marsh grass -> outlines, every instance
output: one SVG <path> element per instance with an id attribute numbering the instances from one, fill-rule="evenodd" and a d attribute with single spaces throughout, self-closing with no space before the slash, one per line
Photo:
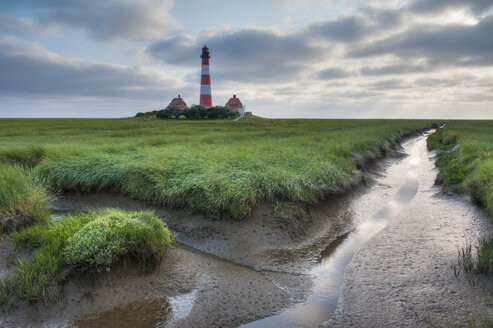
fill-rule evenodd
<path id="1" fill-rule="evenodd" d="M 252 117 L 237 121 L 181 121 L 125 119 L 116 120 L 64 119 L 29 120 L 13 119 L 0 120 L 0 161 L 8 162 L 14 160 L 28 163 L 32 149 L 42 148 L 42 158 L 37 167 L 48 180 L 51 188 L 66 191 L 95 191 L 108 190 L 125 193 L 131 197 L 159 205 L 174 207 L 188 207 L 197 212 L 201 212 L 212 218 L 220 218 L 224 213 L 234 218 L 243 218 L 263 199 L 311 203 L 337 185 L 343 185 L 351 179 L 359 164 L 381 152 L 398 138 L 419 128 L 431 125 L 430 121 L 398 120 L 271 120 Z M 37 145 L 32 144 L 32 136 L 36 136 Z"/>
<path id="2" fill-rule="evenodd" d="M 493 274 L 493 238 L 480 238 L 474 252 L 471 244 L 461 247 L 458 251 L 457 263 L 453 265 L 454 274 L 458 277 L 462 273 L 463 273 L 471 286 L 478 286 L 482 279 L 482 277 L 489 277 L 489 275 Z"/>
<path id="3" fill-rule="evenodd" d="M 433 149 L 454 149 L 447 152 L 439 153 L 436 163 L 440 170 L 437 181 L 459 192 L 468 192 L 475 203 L 485 208 L 493 219 L 493 121 L 448 121 L 444 128 L 438 130 L 428 138 L 428 148 Z M 459 250 L 457 265 L 454 269 L 457 275 L 461 272 L 476 274 L 493 274 L 493 237 L 479 239 L 475 254 L 470 245 L 463 247 Z M 479 278 L 468 275 L 469 282 L 475 286 Z"/>
<path id="4" fill-rule="evenodd" d="M 8 231 L 39 222 L 46 221 L 49 217 L 48 201 L 50 197 L 47 188 L 47 183 L 36 168 L 28 168 L 20 166 L 11 166 L 7 164 L 0 163 L 0 231 Z"/>
<path id="5" fill-rule="evenodd" d="M 428 147 L 431 149 L 450 149 L 458 143 L 459 147 L 455 147 L 453 151 L 447 152 L 439 153 L 436 163 L 440 170 L 438 177 L 438 181 L 443 184 L 450 187 L 456 191 L 468 192 L 471 196 L 473 201 L 479 205 L 483 206 L 493 218 L 493 121 L 448 121 L 444 128 L 438 130 L 428 138 Z"/>
<path id="6" fill-rule="evenodd" d="M 493 315 L 484 313 L 478 313 L 472 315 L 467 318 L 466 324 L 468 328 L 493 328 Z"/>
<path id="7" fill-rule="evenodd" d="M 13 249 L 23 248 L 29 252 L 30 256 L 18 258 L 14 263 L 15 269 L 13 274 L 0 281 L 0 304 L 7 308 L 12 306 L 18 298 L 32 303 L 43 301 L 46 306 L 59 300 L 63 284 L 71 273 L 83 271 L 94 271 L 109 270 L 113 264 L 126 257 L 137 260 L 144 269 L 151 268 L 159 262 L 164 251 L 172 242 L 172 236 L 162 221 L 149 212 L 127 212 L 115 209 L 108 209 L 102 211 L 63 216 L 60 220 L 38 224 L 12 233 L 10 237 Z"/>

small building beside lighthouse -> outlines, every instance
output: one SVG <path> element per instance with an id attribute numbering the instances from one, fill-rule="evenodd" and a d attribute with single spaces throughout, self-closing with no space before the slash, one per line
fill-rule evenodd
<path id="1" fill-rule="evenodd" d="M 244 116 L 244 107 L 242 103 L 239 98 L 236 97 L 236 95 L 233 95 L 233 97 L 229 99 L 225 106 L 231 109 L 231 110 L 235 110 L 239 112 L 240 114 L 240 116 Z"/>
<path id="2" fill-rule="evenodd" d="M 174 106 L 179 107 L 183 109 L 185 108 L 189 108 L 181 96 L 179 94 L 177 98 L 173 98 L 173 100 L 169 103 L 168 107 Z"/>

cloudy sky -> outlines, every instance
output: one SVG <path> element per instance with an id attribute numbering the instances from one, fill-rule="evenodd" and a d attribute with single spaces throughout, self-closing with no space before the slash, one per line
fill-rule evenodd
<path id="1" fill-rule="evenodd" d="M 232 94 L 237 94 L 250 111 L 265 117 L 378 118 L 493 118 L 493 0 L 258 0 L 15 0 L 0 0 L 0 117 L 131 117 L 137 112 L 163 108 L 179 93 L 189 105 L 199 102 L 200 60 L 201 47 L 205 44 L 210 48 L 213 105 L 224 105 Z"/>

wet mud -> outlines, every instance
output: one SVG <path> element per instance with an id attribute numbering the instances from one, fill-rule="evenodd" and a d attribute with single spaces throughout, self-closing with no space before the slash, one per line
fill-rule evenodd
<path id="1" fill-rule="evenodd" d="M 376 327 L 391 326 L 426 327 L 464 327 L 467 320 L 476 316 L 493 313 L 493 285 L 491 279 L 485 277 L 471 285 L 471 278 L 463 274 L 458 276 L 454 273 L 453 266 L 456 262 L 458 249 L 468 243 L 476 243 L 479 236 L 492 235 L 493 231 L 489 216 L 482 210 L 475 207 L 467 196 L 460 196 L 444 192 L 441 187 L 435 184 L 435 179 L 438 172 L 434 164 L 437 154 L 428 152 L 420 139 L 411 149 L 412 171 L 413 186 L 401 194 L 397 194 L 398 201 L 406 201 L 405 206 L 396 207 L 392 206 L 381 213 L 387 216 L 392 211 L 387 227 L 366 243 L 348 264 L 338 306 L 333 318 L 325 323 L 325 327 L 342 326 Z"/>
<path id="2" fill-rule="evenodd" d="M 150 273 L 144 274 L 129 264 L 102 274 L 72 279 L 65 285 L 61 301 L 48 309 L 41 305 L 19 307 L 9 314 L 1 313 L 0 326 L 113 327 L 299 327 L 338 326 L 448 326 L 449 321 L 463 324 L 465 317 L 475 309 L 490 308 L 491 295 L 487 288 L 472 289 L 465 277 L 456 277 L 450 266 L 456 259 L 458 247 L 482 233 L 492 232 L 487 215 L 470 204 L 468 199 L 446 194 L 434 183 L 437 171 L 434 165 L 435 154 L 426 150 L 426 134 L 405 140 L 396 151 L 389 151 L 385 159 L 367 166 L 365 183 L 355 185 L 344 193 L 334 193 L 309 208 L 292 203 L 274 212 L 275 204 L 264 202 L 242 221 L 227 219 L 212 221 L 188 210 L 156 207 L 116 194 L 65 194 L 52 204 L 54 220 L 67 211 L 84 211 L 106 207 L 118 207 L 129 210 L 151 209 L 164 220 L 176 236 L 177 244 L 167 251 L 160 266 Z M 9 271 L 6 261 L 7 252 L 0 253 L 0 273 Z"/>
<path id="3" fill-rule="evenodd" d="M 303 300 L 306 291 L 310 285 L 310 281 L 303 276 L 283 275 L 279 277 L 295 287 L 288 290 L 281 289 L 268 278 L 265 274 L 183 246 L 174 246 L 166 252 L 160 265 L 150 273 L 142 273 L 131 263 L 119 266 L 110 271 L 92 276 L 71 279 L 65 286 L 60 302 L 48 308 L 41 304 L 17 307 L 10 313 L 2 313 L 0 320 L 0 327 L 202 327 L 237 326 L 244 322 L 263 317 Z"/>

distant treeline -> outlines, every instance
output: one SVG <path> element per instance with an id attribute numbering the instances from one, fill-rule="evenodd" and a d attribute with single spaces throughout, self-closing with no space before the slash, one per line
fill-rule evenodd
<path id="1" fill-rule="evenodd" d="M 183 119 L 228 119 L 239 117 L 239 113 L 227 107 L 222 106 L 218 106 L 207 108 L 203 106 L 199 105 L 194 105 L 189 108 L 182 108 L 178 106 L 169 106 L 164 109 L 147 112 L 140 112 L 135 115 L 135 117 L 154 117 L 165 119 L 174 119 L 178 118 Z"/>

